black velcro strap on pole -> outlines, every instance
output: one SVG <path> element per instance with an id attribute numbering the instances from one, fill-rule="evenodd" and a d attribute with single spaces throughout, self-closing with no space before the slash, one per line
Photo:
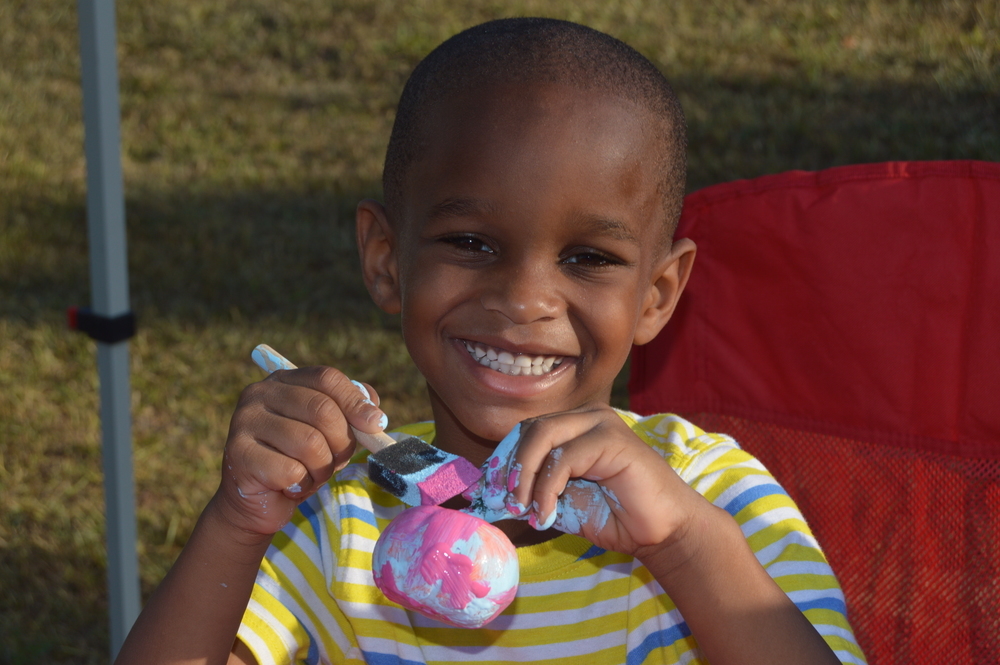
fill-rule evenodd
<path id="1" fill-rule="evenodd" d="M 130 311 L 115 317 L 108 317 L 94 313 L 88 308 L 71 308 L 69 312 L 70 327 L 85 333 L 98 342 L 113 344 L 129 339 L 136 334 L 136 318 L 134 312 Z"/>

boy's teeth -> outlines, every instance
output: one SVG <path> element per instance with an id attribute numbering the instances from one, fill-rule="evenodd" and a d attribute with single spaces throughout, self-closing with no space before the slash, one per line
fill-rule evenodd
<path id="1" fill-rule="evenodd" d="M 513 376 L 524 375 L 534 375 L 539 376 L 547 373 L 562 362 L 562 358 L 551 356 L 530 356 L 522 354 L 515 355 L 508 351 L 491 347 L 486 345 L 464 342 L 467 350 L 477 362 L 494 370 Z"/>

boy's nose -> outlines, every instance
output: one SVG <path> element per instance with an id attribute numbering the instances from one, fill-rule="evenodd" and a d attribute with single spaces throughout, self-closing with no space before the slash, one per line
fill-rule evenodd
<path id="1" fill-rule="evenodd" d="M 489 275 L 480 301 L 487 310 L 499 312 L 515 324 L 526 324 L 559 316 L 564 306 L 558 293 L 553 275 L 548 275 L 544 269 L 526 267 L 521 265 Z"/>

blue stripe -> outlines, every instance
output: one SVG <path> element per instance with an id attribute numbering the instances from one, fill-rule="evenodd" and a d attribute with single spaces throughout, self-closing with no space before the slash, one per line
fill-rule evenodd
<path id="1" fill-rule="evenodd" d="M 322 549 L 323 545 L 321 541 L 322 535 L 321 537 L 322 532 L 320 528 L 320 521 L 318 516 L 311 506 L 309 501 L 305 501 L 299 504 L 299 508 L 302 513 L 307 519 L 311 525 L 319 548 Z"/>
<path id="2" fill-rule="evenodd" d="M 372 511 L 364 509 L 352 504 L 341 504 L 339 508 L 339 514 L 340 520 L 344 520 L 351 518 L 360 520 L 374 527 L 378 527 L 376 520 Z"/>
<path id="3" fill-rule="evenodd" d="M 305 626 L 299 620 L 299 625 L 306 634 L 308 638 L 309 642 L 308 652 L 305 661 L 305 665 L 319 665 L 320 661 L 318 647 L 314 638 Z"/>
<path id="4" fill-rule="evenodd" d="M 578 557 L 578 561 L 580 561 L 595 557 L 605 553 L 606 550 L 595 545 L 592 545 L 589 549 Z"/>
<path id="5" fill-rule="evenodd" d="M 655 649 L 668 647 L 680 640 L 690 636 L 690 630 L 685 621 L 679 624 L 650 634 L 634 649 L 627 654 L 626 665 L 639 665 L 644 662 L 651 652 Z"/>
<path id="6" fill-rule="evenodd" d="M 766 483 L 764 484 L 756 485 L 742 492 L 727 503 L 723 508 L 734 517 L 744 508 L 759 499 L 767 496 L 780 495 L 787 495 L 780 485 L 773 483 Z"/>
<path id="7" fill-rule="evenodd" d="M 834 611 L 846 616 L 846 604 L 838 598 L 832 597 L 826 597 L 803 602 L 795 603 L 799 610 L 803 612 L 813 609 L 824 609 Z"/>
<path id="8" fill-rule="evenodd" d="M 415 661 L 402 658 L 394 654 L 376 653 L 362 651 L 364 662 L 368 665 L 426 665 L 421 661 Z"/>

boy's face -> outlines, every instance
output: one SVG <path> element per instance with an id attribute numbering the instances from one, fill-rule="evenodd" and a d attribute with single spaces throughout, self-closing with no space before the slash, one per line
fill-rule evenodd
<path id="1" fill-rule="evenodd" d="M 660 159 L 645 111 L 604 94 L 551 85 L 499 87 L 448 100 L 431 109 L 424 134 L 430 147 L 409 169 L 401 208 L 389 225 L 395 257 L 398 304 L 401 308 L 404 337 L 410 354 L 427 381 L 439 432 L 451 427 L 490 441 L 500 440 L 518 421 L 539 415 L 572 409 L 594 400 L 608 403 L 611 387 L 633 344 L 649 341 L 669 316 L 651 317 L 648 310 L 669 297 L 669 310 L 682 285 L 691 260 L 677 261 L 676 250 L 663 249 L 664 215 L 656 172 Z M 676 285 L 663 284 L 664 266 L 681 271 Z"/>

